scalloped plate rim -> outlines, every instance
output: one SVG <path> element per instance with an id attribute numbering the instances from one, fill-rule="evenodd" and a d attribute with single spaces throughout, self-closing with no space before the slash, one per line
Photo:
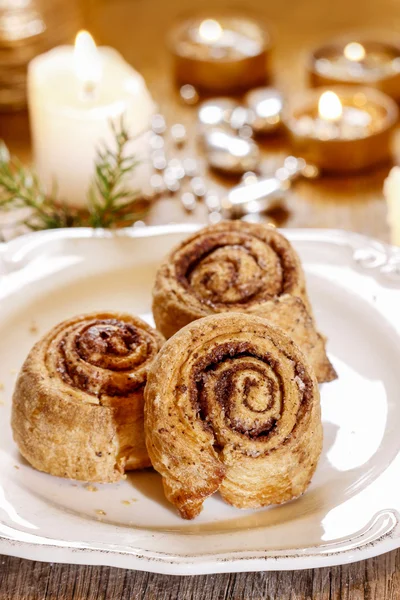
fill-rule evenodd
<path id="1" fill-rule="evenodd" d="M 260 551 L 230 552 L 225 555 L 211 554 L 177 555 L 143 551 L 133 548 L 102 548 L 95 544 L 91 548 L 89 542 L 65 542 L 38 536 L 37 542 L 17 539 L 24 536 L 24 532 L 10 527 L 0 521 L 0 553 L 27 559 L 49 562 L 62 562 L 71 564 L 115 566 L 164 574 L 185 575 L 254 571 L 305 569 L 346 564 L 373 557 L 400 547 L 400 518 L 397 511 L 389 508 L 380 512 L 392 515 L 393 525 L 376 539 L 350 549 L 340 549 L 322 553 L 320 546 L 294 550 L 291 554 L 286 551 L 280 551 L 272 557 L 270 551 L 264 553 Z M 33 249 L 50 240 L 78 238 L 149 237 L 174 233 L 191 233 L 201 228 L 205 224 L 177 224 L 148 226 L 141 228 L 130 227 L 114 231 L 85 228 L 62 229 L 29 233 L 5 243 L 0 243 L 0 278 L 9 271 L 7 265 L 17 262 Z M 321 242 L 346 245 L 355 250 L 364 249 L 382 253 L 388 258 L 394 258 L 396 263 L 400 262 L 400 249 L 362 234 L 344 230 L 317 228 L 313 229 L 289 228 L 282 231 L 291 240 Z M 372 515 L 371 520 L 378 516 Z"/>

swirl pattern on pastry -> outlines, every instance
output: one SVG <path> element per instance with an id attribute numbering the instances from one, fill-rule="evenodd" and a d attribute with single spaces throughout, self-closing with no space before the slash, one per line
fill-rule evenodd
<path id="1" fill-rule="evenodd" d="M 297 497 L 305 491 L 315 470 L 321 452 L 322 434 L 318 385 L 312 370 L 295 343 L 280 329 L 259 317 L 236 313 L 225 313 L 204 318 L 186 326 L 165 343 L 150 371 L 145 392 L 145 424 L 146 444 L 153 466 L 162 476 L 166 498 L 178 508 L 182 518 L 191 519 L 198 515 L 206 498 L 218 490 L 227 502 L 239 508 L 252 508 L 281 503 Z"/>
<path id="2" fill-rule="evenodd" d="M 151 466 L 144 442 L 143 418 L 144 390 L 149 369 L 163 342 L 163 336 L 140 319 L 119 313 L 96 313 L 76 317 L 59 324 L 32 348 L 19 374 L 13 398 L 12 426 L 15 440 L 22 454 L 35 468 L 54 475 L 87 481 L 110 482 L 119 480 L 127 470 Z"/>
<path id="3" fill-rule="evenodd" d="M 153 314 L 158 329 L 168 338 L 188 323 L 208 315 L 227 311 L 242 312 L 262 316 L 281 327 L 291 336 L 300 347 L 314 368 L 319 382 L 330 381 L 337 377 L 325 351 L 325 340 L 317 331 L 306 291 L 304 274 L 298 257 L 288 240 L 275 229 L 266 225 L 234 221 L 207 227 L 192 235 L 172 251 L 159 268 L 153 291 Z"/>

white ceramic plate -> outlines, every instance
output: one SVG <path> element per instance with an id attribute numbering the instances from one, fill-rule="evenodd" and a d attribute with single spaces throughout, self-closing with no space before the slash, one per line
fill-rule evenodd
<path id="1" fill-rule="evenodd" d="M 286 505 L 267 509 L 241 511 L 225 504 L 217 494 L 206 501 L 202 515 L 193 522 L 183 522 L 164 498 L 160 477 L 150 470 L 131 474 L 126 481 L 113 485 L 96 485 L 97 491 L 90 491 L 85 485 L 39 473 L 22 460 L 13 442 L 9 423 L 12 392 L 16 374 L 34 341 L 59 321 L 81 312 L 109 309 L 129 311 L 152 321 L 150 310 L 151 287 L 158 263 L 171 246 L 193 230 L 194 226 L 170 226 L 158 228 L 128 229 L 114 234 L 83 229 L 54 231 L 24 236 L 0 248 L 0 380 L 4 387 L 0 393 L 0 552 L 37 560 L 109 565 L 173 574 L 186 574 L 307 568 L 338 564 L 364 559 L 400 546 L 400 434 L 400 252 L 359 235 L 327 230 L 284 230 L 302 258 L 319 328 L 329 336 L 328 350 L 340 379 L 322 387 L 322 411 L 325 437 L 323 453 L 311 486 L 303 497 Z"/>

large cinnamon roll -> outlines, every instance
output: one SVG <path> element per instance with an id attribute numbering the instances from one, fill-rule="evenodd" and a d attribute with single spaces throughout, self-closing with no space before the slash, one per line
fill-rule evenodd
<path id="1" fill-rule="evenodd" d="M 315 470 L 321 452 L 322 434 L 318 385 L 313 372 L 297 345 L 280 329 L 260 317 L 236 313 L 225 313 L 204 318 L 186 326 L 166 342 L 150 370 L 145 392 L 145 429 L 147 449 L 154 468 L 162 475 L 166 498 L 176 506 L 183 518 L 191 519 L 198 515 L 206 498 L 218 490 L 227 502 L 239 508 L 252 508 L 282 503 L 297 497 L 305 491 Z"/>
<path id="2" fill-rule="evenodd" d="M 150 466 L 144 439 L 143 419 L 144 389 L 149 369 L 163 342 L 163 336 L 140 319 L 119 313 L 94 313 L 73 318 L 58 325 L 33 347 L 26 360 L 18 377 L 13 398 L 12 425 L 15 440 L 23 456 L 37 469 L 58 476 L 94 482 L 113 482 L 123 477 L 126 470 Z"/>
<path id="3" fill-rule="evenodd" d="M 324 337 L 317 332 L 309 300 L 306 292 L 304 275 L 299 258 L 288 240 L 274 228 L 266 225 L 233 221 L 207 227 L 191 236 L 174 249 L 159 267 L 153 291 L 153 314 L 158 329 L 168 338 L 188 323 L 208 315 L 228 311 L 242 312 L 259 315 L 282 327 L 301 348 L 313 367 L 319 382 L 331 381 L 337 376 L 326 354 Z"/>

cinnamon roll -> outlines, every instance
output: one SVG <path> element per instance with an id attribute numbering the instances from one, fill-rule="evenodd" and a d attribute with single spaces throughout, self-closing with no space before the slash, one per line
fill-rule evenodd
<path id="1" fill-rule="evenodd" d="M 319 382 L 330 381 L 338 377 L 326 354 L 324 337 L 317 332 L 310 303 L 306 291 L 304 275 L 299 258 L 289 241 L 274 228 L 266 225 L 232 221 L 207 227 L 192 235 L 175 248 L 159 267 L 153 291 L 153 314 L 157 328 L 168 338 L 188 323 L 208 315 L 222 312 L 231 311 L 255 314 L 266 318 L 284 329 L 300 347 L 313 367 Z"/>
<path id="2" fill-rule="evenodd" d="M 22 455 L 37 469 L 57 476 L 95 482 L 113 482 L 122 478 L 125 471 L 150 466 L 144 438 L 143 420 L 144 388 L 149 370 L 163 342 L 163 337 L 139 318 L 117 313 L 96 313 L 76 317 L 59 324 L 34 346 L 25 361 L 18 377 L 13 397 L 12 424 L 14 438 Z"/>
<path id="3" fill-rule="evenodd" d="M 297 497 L 305 491 L 315 470 L 321 452 L 322 438 L 319 392 L 315 375 L 296 344 L 280 329 L 257 316 L 235 313 L 225 313 L 204 318 L 186 326 L 166 342 L 150 370 L 145 392 L 145 432 L 147 449 L 154 468 L 161 474 L 166 496 L 184 519 L 192 519 L 200 513 L 204 500 L 218 490 L 227 502 L 239 508 L 253 508 L 286 502 Z"/>

